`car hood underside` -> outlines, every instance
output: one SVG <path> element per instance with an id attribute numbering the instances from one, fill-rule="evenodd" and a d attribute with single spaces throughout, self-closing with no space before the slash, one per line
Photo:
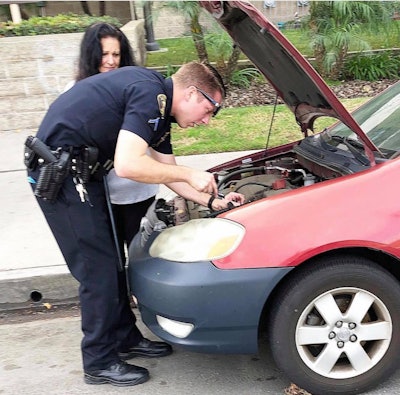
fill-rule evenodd
<path id="1" fill-rule="evenodd" d="M 278 95 L 288 106 L 294 114 L 297 122 L 306 137 L 309 130 L 313 131 L 314 120 L 321 116 L 333 117 L 341 121 L 354 131 L 365 144 L 371 164 L 375 163 L 371 151 L 379 151 L 326 84 L 321 77 L 309 63 L 272 23 L 266 19 L 261 12 L 248 2 L 238 1 L 200 1 L 201 5 L 214 16 L 216 20 L 227 32 L 231 37 L 233 41 L 259 70 L 275 89 Z M 213 6 L 220 4 L 223 8 L 223 13 L 216 14 Z"/>

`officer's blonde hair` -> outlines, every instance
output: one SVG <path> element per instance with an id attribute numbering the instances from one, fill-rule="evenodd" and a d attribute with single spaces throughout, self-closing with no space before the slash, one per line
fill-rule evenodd
<path id="1" fill-rule="evenodd" d="M 174 83 L 181 87 L 185 88 L 193 85 L 211 94 L 218 90 L 224 99 L 226 92 L 222 78 L 216 69 L 207 63 L 203 62 L 193 61 L 183 65 L 173 76 Z"/>

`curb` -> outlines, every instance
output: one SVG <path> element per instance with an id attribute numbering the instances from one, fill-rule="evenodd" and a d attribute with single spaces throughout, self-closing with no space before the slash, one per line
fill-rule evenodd
<path id="1" fill-rule="evenodd" d="M 28 307 L 34 304 L 61 304 L 78 298 L 78 290 L 79 284 L 71 275 L 66 267 L 55 266 L 51 267 L 35 268 L 5 271 L 0 273 L 0 311 L 16 310 Z"/>

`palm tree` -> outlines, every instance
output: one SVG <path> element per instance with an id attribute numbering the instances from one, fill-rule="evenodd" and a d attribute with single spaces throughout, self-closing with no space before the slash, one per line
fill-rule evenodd
<path id="1" fill-rule="evenodd" d="M 202 27 L 199 20 L 202 10 L 198 2 L 192 1 L 174 1 L 168 2 L 168 6 L 175 8 L 180 12 L 188 19 L 190 19 L 190 24 L 191 32 L 195 47 L 200 61 L 209 61 L 207 46 L 212 46 L 217 54 L 216 67 L 220 73 L 225 83 L 229 85 L 233 74 L 236 70 L 241 51 L 239 47 L 232 45 L 232 40 L 225 31 L 216 23 L 214 23 L 214 31 L 205 37 Z M 204 14 L 209 17 L 208 13 Z"/>
<path id="2" fill-rule="evenodd" d="M 226 85 L 230 84 L 233 74 L 237 68 L 238 61 L 241 54 L 242 53 L 239 47 L 233 44 L 231 38 L 219 25 L 215 24 L 215 30 L 207 35 L 206 40 L 207 45 L 214 48 L 217 55 L 216 60 L 216 67 L 220 73 Z"/>
<path id="3" fill-rule="evenodd" d="M 361 51 L 370 49 L 369 44 L 361 39 L 359 35 L 361 31 L 377 32 L 378 30 L 387 28 L 391 22 L 390 13 L 388 7 L 383 2 L 377 1 L 368 2 L 362 1 L 314 1 L 310 3 L 310 19 L 309 23 L 311 31 L 313 51 L 317 68 L 322 75 L 327 78 L 336 79 L 340 78 L 344 67 L 345 58 L 349 51 L 350 44 Z"/>
<path id="4" fill-rule="evenodd" d="M 198 56 L 200 61 L 208 61 L 208 55 L 204 39 L 204 33 L 201 25 L 199 21 L 201 10 L 199 3 L 195 1 L 169 1 L 167 4 L 169 7 L 174 8 L 183 15 L 190 20 L 190 29 L 191 33 Z"/>

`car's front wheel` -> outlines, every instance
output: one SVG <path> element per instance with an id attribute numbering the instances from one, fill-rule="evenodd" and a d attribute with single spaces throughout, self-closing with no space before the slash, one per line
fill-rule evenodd
<path id="1" fill-rule="evenodd" d="M 398 367 L 400 359 L 400 286 L 395 277 L 368 259 L 351 256 L 336 258 L 326 258 L 305 269 L 301 269 L 285 285 L 278 294 L 271 312 L 270 333 L 270 343 L 273 356 L 277 364 L 294 383 L 313 394 L 356 394 L 371 388 L 384 380 Z"/>

